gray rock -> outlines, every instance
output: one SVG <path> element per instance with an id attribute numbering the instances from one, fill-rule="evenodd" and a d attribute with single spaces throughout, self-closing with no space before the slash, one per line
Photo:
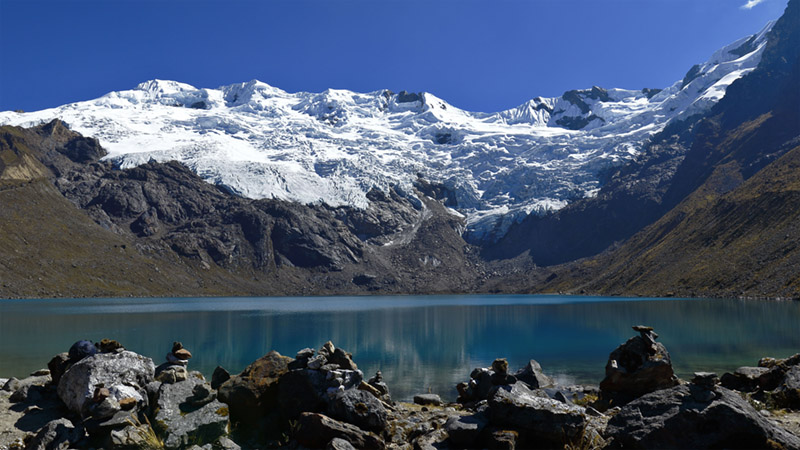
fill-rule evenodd
<path id="1" fill-rule="evenodd" d="M 458 446 L 474 447 L 477 442 L 482 431 L 488 424 L 488 419 L 485 414 L 473 414 L 475 415 L 452 417 L 447 420 L 445 427 L 451 443 Z"/>
<path id="2" fill-rule="evenodd" d="M 90 413 L 93 418 L 98 419 L 105 419 L 111 417 L 119 411 L 121 410 L 119 402 L 113 397 L 108 397 L 103 400 L 99 403 L 94 405 L 90 408 Z"/>
<path id="3" fill-rule="evenodd" d="M 345 440 L 358 449 L 364 449 L 381 450 L 385 448 L 385 442 L 373 433 L 364 431 L 353 425 L 335 420 L 321 414 L 313 413 L 302 413 L 298 421 L 298 428 L 295 437 L 299 444 L 311 448 L 322 448 L 333 439 L 338 438 Z"/>
<path id="4" fill-rule="evenodd" d="M 781 408 L 800 409 L 800 365 L 794 365 L 785 374 L 784 378 L 780 385 L 769 395 L 770 400 L 774 406 Z"/>
<path id="5" fill-rule="evenodd" d="M 741 367 L 732 373 L 726 373 L 721 377 L 720 381 L 723 386 L 729 389 L 745 392 L 751 392 L 756 391 L 759 387 L 759 377 L 769 371 L 769 369 L 764 367 Z"/>
<path id="6" fill-rule="evenodd" d="M 86 411 L 85 407 L 91 400 L 96 387 L 101 384 L 110 390 L 116 386 L 127 386 L 133 388 L 137 402 L 144 402 L 145 385 L 153 380 L 155 367 L 151 359 L 129 351 L 123 351 L 119 353 L 100 353 L 86 357 L 71 366 L 63 375 L 58 385 L 58 395 L 68 408 L 75 413 L 85 417 Z M 123 398 L 116 398 L 117 402 Z"/>
<path id="7" fill-rule="evenodd" d="M 76 428 L 67 418 L 61 418 L 50 422 L 40 429 L 27 445 L 25 449 L 34 450 L 64 450 L 74 447 L 84 436 L 84 432 L 82 428 Z"/>
<path id="8" fill-rule="evenodd" d="M 413 400 L 415 404 L 422 405 L 429 405 L 440 406 L 442 403 L 440 396 L 435 394 L 417 394 L 419 395 L 414 395 Z"/>
<path id="9" fill-rule="evenodd" d="M 646 327 L 639 326 L 637 330 L 642 335 L 633 337 L 621 345 L 610 354 L 605 371 L 605 377 L 600 384 L 600 388 L 605 398 L 613 398 L 617 404 L 623 404 L 637 397 L 656 390 L 672 387 L 678 384 L 677 378 L 674 374 L 669 354 L 662 344 L 655 342 L 657 335 Z"/>
<path id="10" fill-rule="evenodd" d="M 60 379 L 63 374 L 68 368 L 70 363 L 69 360 L 69 355 L 67 352 L 63 352 L 54 356 L 48 363 L 48 367 L 53 382 L 56 386 Z"/>
<path id="11" fill-rule="evenodd" d="M 131 424 L 122 428 L 115 428 L 110 431 L 108 439 L 109 447 L 116 449 L 147 449 L 156 447 L 159 439 L 148 424 L 136 425 Z"/>
<path id="12" fill-rule="evenodd" d="M 42 375 L 40 376 L 32 376 L 22 379 L 18 379 L 14 377 L 10 378 L 3 386 L 2 390 L 10 392 L 16 392 L 25 389 L 25 396 L 27 396 L 27 391 L 30 386 L 44 386 L 50 383 L 51 379 L 50 375 Z"/>
<path id="13" fill-rule="evenodd" d="M 387 403 L 391 403 L 391 397 L 389 389 L 387 384 L 383 380 L 381 371 L 376 371 L 376 375 L 368 380 L 368 384 L 377 390 L 381 394 L 381 399 L 387 402 Z"/>
<path id="14" fill-rule="evenodd" d="M 536 360 L 531 359 L 527 365 L 517 371 L 515 375 L 518 381 L 521 381 L 527 384 L 533 389 L 549 387 L 554 385 L 553 379 L 543 373 L 541 366 Z"/>
<path id="15" fill-rule="evenodd" d="M 338 393 L 331 401 L 328 407 L 328 411 L 331 417 L 357 426 L 362 429 L 377 432 L 382 432 L 386 427 L 388 418 L 388 414 L 382 403 L 372 395 L 367 392 L 355 389 L 349 389 Z"/>
<path id="16" fill-rule="evenodd" d="M 323 355 L 319 354 L 309 359 L 307 363 L 307 368 L 315 370 L 319 370 L 322 366 L 326 364 L 327 360 Z"/>
<path id="17" fill-rule="evenodd" d="M 216 400 L 210 386 L 202 380 L 195 377 L 191 377 L 185 381 L 174 383 L 164 383 L 160 386 L 155 399 L 155 414 L 153 423 L 157 433 L 162 437 L 166 448 L 180 448 L 186 446 L 190 443 L 201 445 L 214 442 L 228 432 L 228 406 Z"/>
<path id="18" fill-rule="evenodd" d="M 606 436 L 613 438 L 611 447 L 629 449 L 665 448 L 777 448 L 775 442 L 784 448 L 800 448 L 800 439 L 767 420 L 737 393 L 719 386 L 712 401 L 697 401 L 693 392 L 701 390 L 700 386 L 682 385 L 676 387 L 655 391 L 627 404 L 610 420 L 606 429 Z"/>
<path id="19" fill-rule="evenodd" d="M 325 450 L 355 450 L 355 447 L 348 441 L 341 438 L 334 438 L 326 445 Z"/>
<path id="20" fill-rule="evenodd" d="M 541 439 L 553 444 L 563 444 L 564 439 L 573 439 L 581 434 L 586 422 L 582 408 L 572 405 L 568 405 L 547 397 L 541 392 L 531 390 L 525 384 L 517 383 L 510 386 L 498 386 L 490 396 L 488 413 L 490 421 L 493 425 L 504 426 L 526 430 L 537 439 Z"/>

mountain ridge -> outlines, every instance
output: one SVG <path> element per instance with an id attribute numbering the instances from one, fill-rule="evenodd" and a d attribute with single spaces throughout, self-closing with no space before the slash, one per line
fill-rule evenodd
<path id="1" fill-rule="evenodd" d="M 562 97 L 533 99 L 515 108 L 495 113 L 475 113 L 462 110 L 429 93 L 395 93 L 385 90 L 363 93 L 332 89 L 317 93 L 290 93 L 256 80 L 203 90 L 177 81 L 153 80 L 142 83 L 132 90 L 112 92 L 97 99 L 32 113 L 0 112 L 0 124 L 29 126 L 59 118 L 81 134 L 97 137 L 118 167 L 129 168 L 151 161 L 180 160 L 204 179 L 247 198 L 275 198 L 303 203 L 366 208 L 367 194 L 373 187 L 388 192 L 397 186 L 411 197 L 418 174 L 453 191 L 455 202 L 450 206 L 467 217 L 466 237 L 472 242 L 493 241 L 504 235 L 509 226 L 529 214 L 558 210 L 576 199 L 595 196 L 600 185 L 599 174 L 632 160 L 649 138 L 673 120 L 705 111 L 722 97 L 728 84 L 757 66 L 770 23 L 759 34 L 740 39 L 717 52 L 689 76 L 664 89 L 590 89 L 567 91 Z"/>

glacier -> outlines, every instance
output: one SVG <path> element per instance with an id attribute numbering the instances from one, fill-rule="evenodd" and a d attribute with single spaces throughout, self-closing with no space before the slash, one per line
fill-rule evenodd
<path id="1" fill-rule="evenodd" d="M 0 112 L 0 125 L 32 126 L 58 118 L 75 131 L 98 139 L 116 166 L 127 169 L 150 161 L 179 160 L 207 181 L 247 198 L 274 198 L 303 203 L 366 208 L 370 189 L 393 190 L 413 198 L 413 184 L 419 177 L 442 184 L 455 194 L 455 210 L 466 217 L 469 240 L 497 240 L 511 224 L 527 215 L 560 209 L 576 198 L 595 196 L 599 188 L 599 173 L 636 157 L 652 136 L 671 122 L 705 112 L 723 96 L 728 85 L 758 66 L 772 22 L 758 33 L 741 39 L 715 52 L 708 61 L 693 67 L 685 78 L 664 89 L 589 89 L 570 91 L 557 98 L 536 97 L 513 109 L 494 113 L 464 111 L 429 93 L 379 91 L 364 93 L 333 89 L 318 93 L 290 93 L 257 80 L 209 89 L 167 80 L 149 80 L 130 90 L 112 92 L 96 99 L 34 112 Z"/>

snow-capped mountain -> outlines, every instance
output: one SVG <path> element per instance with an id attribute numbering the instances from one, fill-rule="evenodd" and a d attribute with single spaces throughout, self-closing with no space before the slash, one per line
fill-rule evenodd
<path id="1" fill-rule="evenodd" d="M 256 80 L 211 89 L 199 88 L 173 81 L 152 80 L 126 91 L 112 92 L 100 98 L 31 113 L 0 112 L 0 124 L 29 126 L 58 118 L 83 135 L 97 137 L 121 169 L 151 161 L 180 160 L 206 180 L 248 198 L 277 198 L 305 203 L 367 207 L 366 193 L 374 187 L 413 196 L 411 186 L 418 177 L 442 183 L 455 192 L 458 211 L 466 216 L 472 239 L 496 239 L 510 224 L 527 214 L 561 208 L 574 198 L 594 195 L 598 188 L 598 172 L 612 165 L 619 165 L 636 156 L 652 135 L 663 129 L 666 123 L 706 111 L 722 97 L 730 83 L 757 67 L 772 23 L 758 34 L 738 40 L 715 53 L 708 61 L 692 68 L 684 79 L 662 90 L 591 89 L 570 91 L 558 98 L 537 97 L 516 108 L 492 114 L 461 110 L 429 93 L 393 93 L 388 90 L 364 93 L 330 89 L 320 93 L 290 93 Z"/>

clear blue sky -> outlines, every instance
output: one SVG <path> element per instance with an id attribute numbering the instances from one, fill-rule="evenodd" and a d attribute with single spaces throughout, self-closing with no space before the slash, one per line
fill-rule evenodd
<path id="1" fill-rule="evenodd" d="M 177 80 L 203 88 L 257 79 L 288 91 L 321 91 L 329 87 L 366 92 L 380 89 L 428 91 L 461 108 L 477 111 L 496 111 L 513 107 L 535 96 L 559 96 L 566 90 L 598 86 L 632 88 L 667 87 L 721 46 L 759 30 L 769 20 L 780 17 L 788 0 L 419 0 L 221 1 L 76 1 L 0 0 L 0 110 L 21 109 L 31 111 L 101 96 L 109 91 L 128 89 L 145 80 L 156 78 Z"/>

